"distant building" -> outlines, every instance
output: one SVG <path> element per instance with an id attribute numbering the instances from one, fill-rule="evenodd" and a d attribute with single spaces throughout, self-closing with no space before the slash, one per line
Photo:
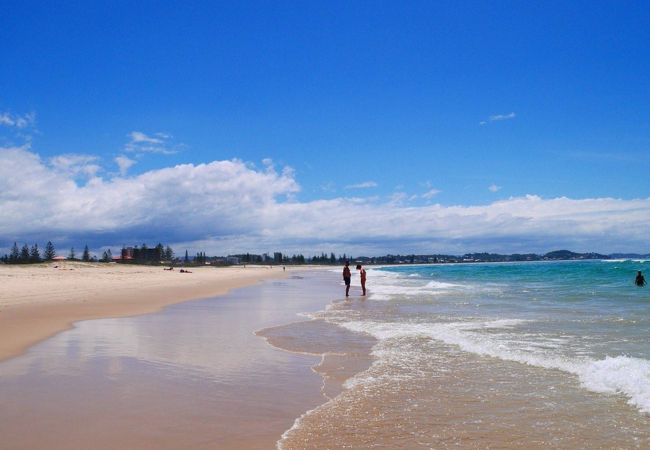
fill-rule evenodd
<path id="1" fill-rule="evenodd" d="M 129 261 L 146 262 L 157 262 L 161 261 L 163 256 L 160 249 L 156 247 L 152 248 L 123 247 L 121 251 L 121 255 L 117 257 L 113 257 L 113 261 L 120 261 L 125 262 Z"/>

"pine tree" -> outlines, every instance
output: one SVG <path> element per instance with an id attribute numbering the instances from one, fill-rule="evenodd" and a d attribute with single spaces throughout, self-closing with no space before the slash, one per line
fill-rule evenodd
<path id="1" fill-rule="evenodd" d="M 156 251 L 156 260 L 159 261 L 163 259 L 164 259 L 164 248 L 162 244 L 160 243 L 155 247 Z"/>
<path id="2" fill-rule="evenodd" d="M 20 253 L 16 242 L 14 242 L 14 243 L 11 250 L 9 258 L 9 262 L 14 264 L 19 262 L 20 257 Z"/>
<path id="3" fill-rule="evenodd" d="M 103 252 L 102 258 L 102 262 L 106 262 L 107 263 L 112 261 L 112 254 L 110 249 L 107 249 L 107 250 Z"/>
<path id="4" fill-rule="evenodd" d="M 30 253 L 30 262 L 33 263 L 37 263 L 41 262 L 41 258 L 39 249 L 38 248 L 38 244 L 34 244 L 31 248 Z"/>
<path id="5" fill-rule="evenodd" d="M 85 245 L 84 250 L 82 256 L 82 260 L 86 262 L 90 261 L 90 259 L 89 250 L 87 245 Z"/>
<path id="6" fill-rule="evenodd" d="M 56 255 L 56 253 L 53 244 L 49 240 L 46 245 L 44 255 L 43 255 L 45 260 L 47 261 L 51 261 Z"/>
<path id="7" fill-rule="evenodd" d="M 174 255 L 173 252 L 173 251 L 170 246 L 167 246 L 165 250 L 165 255 L 164 259 L 168 261 L 170 261 L 172 260 Z"/>
<path id="8" fill-rule="evenodd" d="M 68 258 L 70 260 L 75 260 L 75 256 L 76 256 L 74 249 L 74 247 L 71 247 L 70 252 Z"/>
<path id="9" fill-rule="evenodd" d="M 19 260 L 20 263 L 28 263 L 30 259 L 30 252 L 29 248 L 27 244 L 23 244 L 25 245 L 21 248 Z"/>

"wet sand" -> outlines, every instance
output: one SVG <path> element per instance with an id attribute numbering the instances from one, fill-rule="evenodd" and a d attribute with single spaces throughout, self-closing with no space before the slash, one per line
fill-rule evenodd
<path id="1" fill-rule="evenodd" d="M 235 290 L 219 298 L 191 301 L 167 307 L 160 312 L 133 317 L 84 321 L 29 349 L 25 354 L 0 363 L 0 433 L 3 449 L 62 448 L 69 449 L 150 448 L 271 449 L 278 444 L 281 449 L 388 448 L 562 448 L 648 448 L 650 444 L 650 417 L 632 408 L 621 395 L 602 395 L 583 389 L 575 378 L 562 372 L 469 353 L 424 335 L 400 335 L 386 341 L 336 325 L 347 319 L 397 319 L 395 303 L 363 300 L 354 285 L 351 300 L 343 300 L 339 274 L 322 270 L 298 274 Z"/>
<path id="2" fill-rule="evenodd" d="M 394 332 L 394 325 L 406 323 L 407 327 L 415 322 L 399 322 L 405 309 L 418 310 L 422 305 L 406 304 L 400 308 L 395 302 L 364 300 L 354 296 L 350 301 L 335 300 L 321 312 L 311 315 L 311 322 L 290 324 L 264 331 L 271 343 L 292 352 L 311 351 L 327 355 L 316 369 L 327 379 L 345 379 L 344 389 L 332 391 L 331 400 L 303 414 L 285 434 L 279 444 L 282 450 L 355 448 L 446 449 L 459 448 L 480 449 L 491 448 L 572 449 L 650 448 L 650 415 L 640 412 L 621 395 L 605 395 L 585 389 L 576 377 L 564 372 L 462 351 L 457 345 L 448 344 L 425 333 Z M 379 340 L 366 333 L 352 333 L 337 325 L 352 322 L 357 324 L 380 323 L 383 327 L 376 330 Z"/>
<path id="3" fill-rule="evenodd" d="M 225 268 L 202 267 L 189 269 L 193 273 L 180 273 L 178 267 L 173 271 L 166 271 L 161 267 L 71 262 L 63 262 L 33 265 L 0 265 L 0 361 L 19 354 L 34 344 L 72 326 L 75 321 L 107 317 L 122 317 L 158 311 L 164 306 L 188 300 L 224 294 L 231 289 L 254 284 L 266 279 L 286 277 L 289 272 L 283 272 L 281 267 L 257 266 Z"/>
<path id="4" fill-rule="evenodd" d="M 330 301 L 334 292 L 327 274 L 325 284 L 319 271 L 306 274 L 307 279 L 293 275 L 281 280 L 269 280 L 257 285 L 234 290 L 217 298 L 184 302 L 155 313 L 132 317 L 79 321 L 74 327 L 32 347 L 22 355 L 0 363 L 0 433 L 3 449 L 60 448 L 70 449 L 147 448 L 273 449 L 283 433 L 293 425 L 295 418 L 325 402 L 322 377 L 312 369 L 321 362 L 320 356 L 277 350 L 254 332 L 274 328 L 288 323 L 305 321 L 297 313 L 319 310 Z M 305 286 L 311 287 L 310 295 L 305 295 Z"/>

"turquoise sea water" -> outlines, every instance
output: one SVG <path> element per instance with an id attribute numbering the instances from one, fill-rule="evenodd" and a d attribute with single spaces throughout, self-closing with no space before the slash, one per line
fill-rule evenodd
<path id="1" fill-rule="evenodd" d="M 635 271 L 650 268 L 650 261 L 612 260 L 606 261 L 585 261 L 476 264 L 392 267 L 374 271 L 371 300 L 395 302 L 396 322 L 372 323 L 350 322 L 348 328 L 370 330 L 371 334 L 418 333 L 458 346 L 464 351 L 546 368 L 557 369 L 576 375 L 585 389 L 606 393 L 620 393 L 641 412 L 650 413 L 650 287 L 639 288 L 634 285 Z"/>
<path id="2" fill-rule="evenodd" d="M 298 448 L 315 435 L 331 446 L 376 444 L 397 448 L 646 448 L 650 445 L 650 287 L 639 288 L 634 285 L 636 270 L 650 270 L 650 261 L 583 261 L 396 266 L 368 269 L 368 299 L 361 296 L 358 278 L 354 278 L 350 299 L 335 299 L 326 309 L 310 315 L 313 321 L 324 321 L 377 339 L 372 351 L 373 365 L 345 382 L 346 390 L 336 399 L 304 416 L 280 443 L 285 448 Z M 341 425 L 340 416 L 345 416 L 354 426 Z"/>

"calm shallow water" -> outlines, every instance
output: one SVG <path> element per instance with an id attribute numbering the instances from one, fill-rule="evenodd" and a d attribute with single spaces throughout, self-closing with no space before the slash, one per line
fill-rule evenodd
<path id="1" fill-rule="evenodd" d="M 325 401 L 320 392 L 323 380 L 310 368 L 321 359 L 310 355 L 286 353 L 273 348 L 253 333 L 257 329 L 301 319 L 295 313 L 318 309 L 332 297 L 316 275 L 305 274 L 306 279 L 294 278 L 241 289 L 219 298 L 184 303 L 170 307 L 159 313 L 127 318 L 86 321 L 32 348 L 25 355 L 0 363 L 0 449 L 64 448 L 69 449 L 112 448 L 273 448 L 277 440 L 301 413 Z M 306 284 L 315 289 L 304 296 Z"/>
<path id="2" fill-rule="evenodd" d="M 352 301 L 335 300 L 326 309 L 311 315 L 313 327 L 334 326 L 355 333 L 359 341 L 371 346 L 372 364 L 348 380 L 342 393 L 328 403 L 305 414 L 284 437 L 280 444 L 284 448 L 516 448 L 650 448 L 650 344 L 650 288 L 639 289 L 632 284 L 637 271 L 650 267 L 650 263 L 641 261 L 587 261 L 575 262 L 406 266 L 368 270 L 369 299 L 354 297 Z M 346 349 L 333 344 L 332 353 L 346 355 Z M 291 334 L 290 327 L 275 330 L 275 335 Z M 351 354 L 358 353 L 359 342 L 350 344 Z M 276 336 L 276 344 L 283 346 L 282 339 Z"/>

